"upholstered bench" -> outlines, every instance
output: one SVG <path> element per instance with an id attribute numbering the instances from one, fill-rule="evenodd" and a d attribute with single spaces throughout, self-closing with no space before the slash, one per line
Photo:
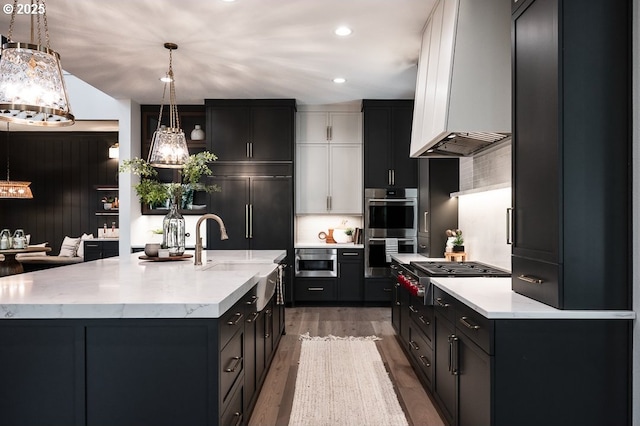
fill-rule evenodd
<path id="1" fill-rule="evenodd" d="M 25 272 L 29 272 L 57 267 L 84 262 L 84 246 L 83 241 L 87 239 L 92 239 L 94 235 L 84 234 L 81 237 L 73 238 L 66 236 L 63 240 L 59 254 L 50 256 L 45 253 L 22 254 L 15 257 L 22 265 Z M 42 243 L 41 245 L 46 246 L 47 243 Z"/>

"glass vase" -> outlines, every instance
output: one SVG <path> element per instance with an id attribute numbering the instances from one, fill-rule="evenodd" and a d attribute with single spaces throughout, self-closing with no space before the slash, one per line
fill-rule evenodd
<path id="1" fill-rule="evenodd" d="M 185 221 L 182 215 L 178 211 L 178 204 L 172 200 L 168 213 L 163 220 L 163 239 L 162 248 L 169 249 L 169 256 L 180 256 L 184 254 L 185 248 Z"/>

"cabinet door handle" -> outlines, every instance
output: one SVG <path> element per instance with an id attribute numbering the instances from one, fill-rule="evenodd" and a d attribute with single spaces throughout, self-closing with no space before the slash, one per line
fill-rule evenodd
<path id="1" fill-rule="evenodd" d="M 343 252 L 342 255 L 345 256 L 358 256 L 358 253 L 356 252 Z"/>
<path id="2" fill-rule="evenodd" d="M 391 172 L 392 172 L 391 177 L 392 175 L 392 181 L 391 185 L 395 186 L 395 169 L 392 169 Z"/>
<path id="3" fill-rule="evenodd" d="M 249 205 L 247 204 L 245 204 L 245 238 L 248 239 L 249 237 Z"/>
<path id="4" fill-rule="evenodd" d="M 338 262 L 337 269 L 337 277 L 340 278 L 341 266 L 340 268 L 341 264 L 339 263 Z"/>
<path id="5" fill-rule="evenodd" d="M 513 244 L 513 207 L 512 209 L 511 207 L 506 209 L 506 240 L 507 244 Z"/>
<path id="6" fill-rule="evenodd" d="M 232 364 L 223 371 L 230 373 L 235 372 L 237 368 L 241 365 L 242 361 L 242 357 L 233 357 L 232 360 Z"/>
<path id="7" fill-rule="evenodd" d="M 469 329 L 473 330 L 477 330 L 481 328 L 479 325 L 477 325 L 473 324 L 468 321 L 468 317 L 464 316 L 459 319 L 459 322 Z"/>
<path id="8" fill-rule="evenodd" d="M 256 320 L 259 315 L 259 312 L 253 312 L 252 314 L 252 318 L 247 319 L 246 322 L 248 323 L 252 323 Z"/>
<path id="9" fill-rule="evenodd" d="M 249 204 L 249 238 L 252 239 L 253 237 L 253 205 L 251 204 Z"/>
<path id="10" fill-rule="evenodd" d="M 429 232 L 427 224 L 428 224 L 428 211 L 425 211 L 424 214 L 424 232 L 427 233 Z"/>
<path id="11" fill-rule="evenodd" d="M 417 314 L 418 312 L 411 304 L 409 307 L 409 310 L 413 313 Z"/>
<path id="12" fill-rule="evenodd" d="M 436 298 L 436 302 L 438 306 L 445 308 L 447 308 L 451 305 L 450 304 L 446 303 L 444 303 L 442 298 Z"/>
<path id="13" fill-rule="evenodd" d="M 412 349 L 417 350 L 415 351 L 419 350 L 419 347 L 416 342 L 412 341 L 409 342 L 409 343 Z"/>
<path id="14" fill-rule="evenodd" d="M 537 277 L 528 275 L 519 275 L 517 278 L 528 283 L 537 284 L 543 284 L 544 282 L 545 281 Z"/>
<path id="15" fill-rule="evenodd" d="M 392 170 L 390 169 L 388 169 L 388 185 L 392 186 Z"/>
<path id="16" fill-rule="evenodd" d="M 453 334 L 448 337 L 449 349 L 449 366 L 448 371 L 453 375 L 458 375 L 457 360 L 457 348 L 458 340 L 457 335 Z"/>
<path id="17" fill-rule="evenodd" d="M 330 134 L 330 126 L 326 126 L 326 140 L 329 141 L 331 137 Z"/>
<path id="18" fill-rule="evenodd" d="M 246 144 L 246 157 L 249 158 L 250 158 L 250 144 L 248 141 Z"/>
<path id="19" fill-rule="evenodd" d="M 325 289 L 322 287 L 308 287 L 307 291 L 322 291 Z"/>
<path id="20" fill-rule="evenodd" d="M 250 158 L 253 158 L 253 142 L 250 142 Z"/>
<path id="21" fill-rule="evenodd" d="M 237 319 L 233 320 L 231 320 L 227 322 L 227 325 L 232 326 L 237 326 L 244 316 L 242 313 L 237 313 L 233 316 Z"/>
<path id="22" fill-rule="evenodd" d="M 242 422 L 243 418 L 242 413 L 238 412 L 233 413 L 233 417 L 236 419 L 235 423 L 233 423 L 234 426 L 238 426 L 242 425 Z"/>
<path id="23" fill-rule="evenodd" d="M 330 211 L 330 198 L 327 194 L 326 199 L 326 210 L 329 211 Z"/>

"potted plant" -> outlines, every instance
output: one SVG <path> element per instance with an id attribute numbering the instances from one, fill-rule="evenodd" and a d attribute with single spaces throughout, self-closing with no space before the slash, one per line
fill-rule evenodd
<path id="1" fill-rule="evenodd" d="M 464 240 L 462 236 L 462 232 L 459 228 L 454 231 L 453 248 L 453 252 L 464 252 Z"/>
<path id="2" fill-rule="evenodd" d="M 208 185 L 200 182 L 201 178 L 212 174 L 209 164 L 218 158 L 212 153 L 205 151 L 190 156 L 183 168 L 179 170 L 181 182 L 165 183 L 158 181 L 158 171 L 145 160 L 140 158 L 134 158 L 123 161 L 119 168 L 120 173 L 130 172 L 141 178 L 139 183 L 135 184 L 134 188 L 139 198 L 140 202 L 147 205 L 151 208 L 155 208 L 159 206 L 166 206 L 167 202 L 176 203 L 179 207 L 186 208 L 191 204 L 194 191 L 203 191 L 208 192 L 220 190 L 216 185 Z"/>

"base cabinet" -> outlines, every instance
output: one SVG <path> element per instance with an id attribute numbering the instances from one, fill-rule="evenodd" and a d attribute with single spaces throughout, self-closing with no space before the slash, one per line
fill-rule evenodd
<path id="1" fill-rule="evenodd" d="M 14 320 L 0 321 L 0 363 L 14 366 L 3 373 L 3 379 L 0 383 L 0 423 L 15 426 L 51 424 L 75 426 L 98 425 L 187 425 L 205 426 L 246 424 L 276 347 L 282 330 L 273 320 L 274 309 L 283 309 L 272 300 L 260 314 L 264 321 L 259 333 L 255 332 L 258 323 L 248 323 L 247 318 L 255 307 L 253 295 L 250 291 L 219 319 L 84 319 Z M 260 372 L 253 376 L 255 366 L 261 365 Z M 257 347 L 265 348 L 259 354 Z"/>
<path id="2" fill-rule="evenodd" d="M 604 319 L 488 319 L 437 287 L 434 291 L 434 307 L 419 306 L 414 297 L 405 297 L 406 290 L 400 286 L 400 339 L 417 374 L 427 391 L 431 393 L 444 419 L 451 425 L 493 426 L 582 425 L 631 425 L 631 321 Z"/>
<path id="3" fill-rule="evenodd" d="M 90 261 L 119 256 L 119 240 L 106 240 L 94 239 L 92 240 L 86 240 L 81 242 L 84 244 L 84 261 Z"/>

